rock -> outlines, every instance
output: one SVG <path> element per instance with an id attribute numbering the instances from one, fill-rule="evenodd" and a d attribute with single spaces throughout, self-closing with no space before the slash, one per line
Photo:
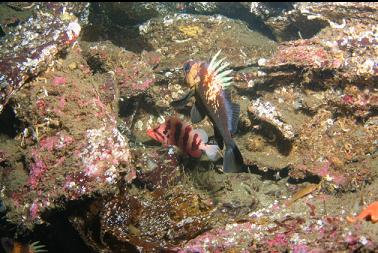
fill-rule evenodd
<path id="1" fill-rule="evenodd" d="M 368 14 L 375 9 L 375 4 L 356 4 L 356 8 L 360 10 L 357 16 L 352 18 L 353 4 L 306 4 L 294 5 L 304 11 L 306 5 L 311 12 L 323 10 L 322 17 L 330 22 L 318 35 L 308 39 L 301 39 L 280 43 L 276 52 L 261 67 L 241 70 L 236 77 L 240 88 L 251 92 L 249 97 L 252 101 L 249 110 L 260 122 L 252 122 L 251 131 L 247 138 L 240 138 L 247 149 L 243 154 L 248 157 L 247 161 L 260 167 L 281 168 L 288 165 L 294 169 L 289 174 L 294 178 L 303 178 L 310 174 L 332 178 L 333 188 L 352 189 L 361 184 L 363 177 L 366 181 L 375 173 L 370 161 L 370 155 L 374 147 L 374 136 L 377 130 L 375 126 L 357 124 L 353 121 L 368 121 L 377 109 L 377 91 L 373 87 L 377 80 L 376 62 L 377 30 L 375 17 Z M 279 113 L 276 117 L 280 123 L 271 123 L 275 120 L 264 121 L 268 124 L 261 124 L 262 115 L 266 107 L 258 107 L 257 100 L 274 106 Z M 354 173 L 356 167 L 347 165 L 354 161 L 365 161 L 366 166 L 357 174 Z M 344 21 L 336 20 L 336 12 L 340 18 L 345 15 Z M 292 143 L 279 141 L 279 135 Z M 336 165 L 333 161 L 338 160 L 346 166 Z M 341 27 L 331 22 L 343 22 Z M 250 80 L 255 84 L 251 87 L 247 87 Z M 334 7 L 342 6 L 340 13 Z M 265 140 L 257 142 L 259 135 Z M 286 135 L 289 128 L 293 134 Z M 272 127 L 278 129 L 278 135 Z M 327 5 L 331 9 L 325 11 Z"/>
<path id="2" fill-rule="evenodd" d="M 44 221 L 43 215 L 50 210 L 64 206 L 63 201 L 82 199 L 97 194 L 101 196 L 118 191 L 117 183 L 130 183 L 136 176 L 135 171 L 131 164 L 131 156 L 128 145 L 128 141 L 119 131 L 116 126 L 116 114 L 110 105 L 113 101 L 103 101 L 102 92 L 100 88 L 102 79 L 98 79 L 87 72 L 89 68 L 81 54 L 81 48 L 77 48 L 52 70 L 48 71 L 25 87 L 14 96 L 14 102 L 17 106 L 16 115 L 25 125 L 25 130 L 21 132 L 17 138 L 20 145 L 24 148 L 25 162 L 23 166 L 12 167 L 7 174 L 2 174 L 1 182 L 4 187 L 5 202 L 9 207 L 8 218 L 13 222 L 29 226 Z M 79 69 L 71 70 L 69 66 L 74 61 L 79 64 Z M 17 180 L 8 180 L 15 177 Z"/>
<path id="3" fill-rule="evenodd" d="M 139 26 L 140 35 L 151 45 L 153 49 L 162 54 L 162 59 L 158 69 L 170 69 L 181 68 L 182 64 L 187 61 L 189 54 L 192 59 L 209 59 L 220 49 L 222 49 L 222 55 L 225 56 L 232 66 L 243 66 L 257 62 L 262 57 L 269 57 L 275 49 L 275 43 L 259 33 L 249 30 L 244 22 L 233 20 L 220 15 L 214 16 L 207 16 L 183 14 L 177 14 L 173 15 L 168 15 L 162 18 L 158 18 L 152 19 Z"/>
<path id="4" fill-rule="evenodd" d="M 111 89 L 118 93 L 120 97 L 127 99 L 133 96 L 136 96 L 147 90 L 155 81 L 155 76 L 151 68 L 159 64 L 160 58 L 158 54 L 144 51 L 141 55 L 120 48 L 109 42 L 101 42 L 99 43 L 83 43 L 84 49 L 83 55 L 84 54 L 92 70 L 96 73 L 103 73 L 107 72 L 112 75 L 105 84 L 103 88 L 104 92 Z"/>
<path id="5" fill-rule="evenodd" d="M 0 66 L 0 114 L 3 109 L 5 104 L 9 101 L 11 95 L 18 91 L 26 81 L 37 76 L 41 71 L 46 70 L 48 66 L 55 58 L 57 54 L 75 42 L 79 35 L 82 27 L 79 23 L 85 24 L 88 13 L 88 4 L 84 3 L 42 3 L 31 6 L 34 11 L 33 15 L 24 22 L 13 28 L 8 33 L 1 41 Z M 68 16 L 72 17 L 70 19 L 64 18 Z"/>
<path id="6" fill-rule="evenodd" d="M 378 7 L 376 3 L 360 3 L 356 2 L 352 3 L 344 2 L 346 3 L 296 3 L 293 5 L 294 9 L 289 9 L 277 16 L 273 16 L 266 20 L 264 24 L 271 28 L 279 41 L 296 39 L 300 38 L 307 39 L 312 37 L 325 27 L 330 26 L 334 28 L 342 28 L 348 20 L 354 20 L 361 24 L 372 23 L 370 24 L 376 23 L 377 19 L 374 14 L 377 10 Z"/>
<path id="7" fill-rule="evenodd" d="M 293 140 L 295 136 L 295 134 L 294 130 L 292 126 L 283 122 L 280 118 L 281 118 L 281 116 L 279 112 L 277 112 L 276 108 L 268 102 L 264 102 L 259 99 L 255 100 L 257 101 L 252 101 L 251 105 L 249 106 L 248 111 L 252 113 L 256 118 L 262 121 L 266 122 L 270 124 L 279 130 L 283 137 L 289 140 Z"/>

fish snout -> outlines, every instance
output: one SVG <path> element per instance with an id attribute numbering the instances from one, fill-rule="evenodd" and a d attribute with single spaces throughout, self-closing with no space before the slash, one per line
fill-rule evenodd
<path id="1" fill-rule="evenodd" d="M 152 138 L 156 140 L 157 140 L 157 137 L 153 129 L 148 129 L 147 131 L 147 135 Z"/>

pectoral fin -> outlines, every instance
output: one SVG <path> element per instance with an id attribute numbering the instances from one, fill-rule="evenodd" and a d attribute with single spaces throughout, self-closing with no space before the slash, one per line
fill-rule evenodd
<path id="1" fill-rule="evenodd" d="M 188 92 L 184 95 L 184 96 L 177 100 L 171 102 L 170 105 L 177 108 L 181 108 L 185 106 L 189 101 L 192 96 L 194 96 L 195 92 L 196 91 L 192 89 Z"/>
<path id="2" fill-rule="evenodd" d="M 191 110 L 191 119 L 192 123 L 197 123 L 203 120 L 206 115 L 205 112 L 201 106 L 196 101 L 193 105 L 193 106 Z"/>

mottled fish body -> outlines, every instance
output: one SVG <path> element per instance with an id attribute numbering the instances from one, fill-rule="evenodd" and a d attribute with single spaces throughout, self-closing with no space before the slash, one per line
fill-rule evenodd
<path id="1" fill-rule="evenodd" d="M 215 137 L 218 144 L 222 149 L 224 143 L 226 148 L 224 156 L 223 167 L 224 171 L 229 172 L 239 172 L 244 164 L 242 156 L 235 142 L 231 136 L 236 133 L 239 118 L 240 106 L 231 102 L 230 86 L 233 78 L 228 76 L 233 70 L 226 70 L 229 63 L 221 64 L 224 59 L 217 60 L 220 50 L 212 59 L 210 63 L 199 61 L 189 61 L 184 64 L 185 79 L 191 90 L 189 93 L 179 100 L 172 104 L 178 106 L 186 104 L 191 96 L 195 96 L 196 101 L 191 110 L 191 118 L 193 123 L 199 122 L 207 115 L 213 123 Z"/>

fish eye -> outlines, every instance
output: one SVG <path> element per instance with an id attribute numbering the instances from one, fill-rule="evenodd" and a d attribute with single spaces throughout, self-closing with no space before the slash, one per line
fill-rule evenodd
<path id="1" fill-rule="evenodd" d="M 185 73 L 189 72 L 191 65 L 192 65 L 191 61 L 187 62 L 186 62 L 183 67 L 184 72 L 187 72 Z"/>

